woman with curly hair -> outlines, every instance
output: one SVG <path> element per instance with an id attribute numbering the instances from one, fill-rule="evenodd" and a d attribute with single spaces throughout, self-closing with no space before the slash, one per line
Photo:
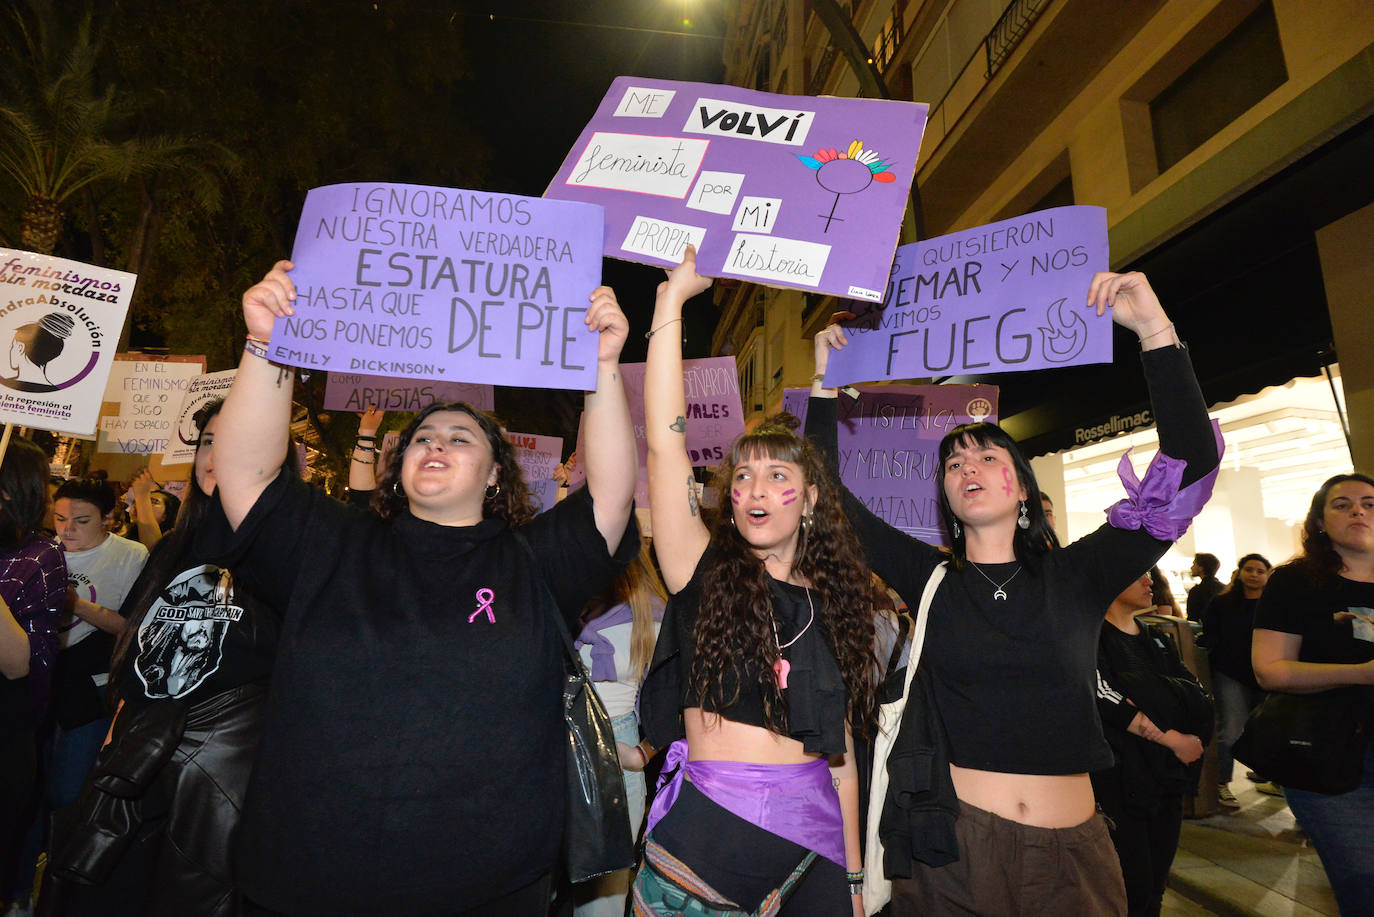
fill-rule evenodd
<path id="1" fill-rule="evenodd" d="M 1251 649 L 1253 670 L 1260 687 L 1267 691 L 1306 694 L 1346 689 L 1365 693 L 1364 716 L 1371 716 L 1367 697 L 1374 682 L 1374 526 L 1374 477 L 1359 473 L 1332 476 L 1315 492 L 1302 528 L 1302 551 L 1298 558 L 1273 570 L 1255 609 Z M 1319 854 L 1342 914 L 1374 914 L 1374 769 L 1374 746 L 1366 749 L 1361 785 L 1349 793 L 1329 795 L 1285 786 L 1285 799 Z"/>
<path id="2" fill-rule="evenodd" d="M 378 478 L 372 513 L 361 511 L 274 471 L 287 447 L 292 391 L 290 371 L 267 362 L 265 346 L 275 318 L 295 314 L 291 262 L 280 262 L 242 298 L 250 338 L 219 422 L 218 500 L 223 512 L 214 541 L 266 598 L 285 608 L 284 635 L 237 846 L 240 883 L 251 904 L 272 913 L 545 916 L 552 872 L 563 838 L 566 787 L 565 650 L 556 615 L 571 626 L 589 599 L 613 579 L 639 548 L 631 511 L 637 459 L 619 360 L 628 325 L 609 287 L 591 293 L 584 334 L 598 335 L 597 390 L 585 396 L 587 486 L 537 518 L 512 447 L 493 418 L 462 403 L 432 405 L 411 421 Z"/>
<path id="3" fill-rule="evenodd" d="M 892 883 L 892 914 L 1123 914 L 1127 905 L 1121 870 L 1096 805 L 1089 774 L 1114 763 L 1096 712 L 1096 661 L 1103 609 L 1163 555 L 1209 498 L 1219 459 L 1219 434 L 1210 423 L 1187 353 L 1143 274 L 1098 273 L 1091 283 L 1086 304 L 1138 335 L 1161 447 L 1142 481 L 1124 458 L 1120 473 L 1129 497 L 1110 508 L 1106 525 L 1062 549 L 1046 521 L 1032 467 L 1008 433 L 993 423 L 956 426 L 939 442 L 937 503 L 950 539 L 947 572 L 932 596 L 918 673 L 922 692 L 908 701 L 886 765 L 889 782 L 878 829 L 886 855 L 878 859 Z M 842 503 L 873 570 L 914 608 L 945 554 L 887 524 L 846 491 Z M 837 457 L 836 392 L 821 385 L 830 350 L 848 343 L 838 324 L 816 338 L 816 373 L 807 420 L 809 432 L 832 460 Z"/>
<path id="4" fill-rule="evenodd" d="M 716 476 L 721 505 L 710 526 L 703 518 L 685 440 L 686 420 L 679 335 L 658 330 L 680 321 L 684 301 L 710 287 L 695 271 L 695 252 L 689 247 L 684 260 L 658 289 L 645 377 L 645 413 L 654 546 L 671 598 L 641 702 L 647 737 L 656 746 L 670 745 L 663 773 L 677 772 L 659 791 L 649 815 L 647 853 L 634 889 L 637 914 L 679 913 L 668 904 L 686 893 L 753 911 L 774 894 L 784 899 L 781 915 L 862 914 L 857 780 L 852 735 L 868 729 L 874 706 L 873 614 L 877 603 L 866 567 L 818 455 L 793 432 L 798 421 L 787 414 L 771 418 L 735 442 Z"/>

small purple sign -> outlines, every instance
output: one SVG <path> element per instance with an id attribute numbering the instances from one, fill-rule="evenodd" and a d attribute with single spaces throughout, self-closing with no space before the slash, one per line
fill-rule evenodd
<path id="1" fill-rule="evenodd" d="M 563 439 L 559 437 L 511 432 L 507 431 L 506 436 L 513 446 L 526 483 L 540 501 L 541 511 L 550 509 L 556 501 L 558 487 L 552 478 L 554 468 L 559 464 Z"/>
<path id="2" fill-rule="evenodd" d="M 595 388 L 597 335 L 584 325 L 590 294 L 600 284 L 602 217 L 600 206 L 476 191 L 401 184 L 360 183 L 325 186 L 308 192 L 293 250 L 296 315 L 277 320 L 268 353 L 272 361 L 307 368 L 408 378 L 583 390 Z"/>
<path id="3" fill-rule="evenodd" d="M 683 360 L 683 380 L 686 397 L 686 445 L 693 467 L 712 466 L 723 459 L 730 445 L 745 429 L 735 360 L 733 356 Z M 644 406 L 644 377 L 646 364 L 621 364 L 640 456 L 640 480 L 647 480 L 645 457 L 647 453 Z"/>
<path id="4" fill-rule="evenodd" d="M 905 210 L 929 106 L 920 103 L 850 98 L 819 98 L 766 93 L 729 86 L 618 76 L 546 191 L 545 197 L 600 203 L 606 208 L 605 255 L 663 267 L 678 264 L 688 243 L 696 245 L 698 270 L 704 275 L 736 277 L 769 285 L 880 301 Z"/>
<path id="5" fill-rule="evenodd" d="M 827 387 L 857 382 L 1032 370 L 1112 361 L 1111 316 L 1098 317 L 1085 303 L 1093 274 L 1109 269 L 1106 211 L 1093 205 L 1051 209 L 899 247 L 881 305 L 853 302 L 854 319 L 843 323 L 851 344 L 831 354 L 825 379 Z"/>
<path id="6" fill-rule="evenodd" d="M 940 522 L 937 501 L 941 477 L 938 466 L 938 445 L 947 432 L 960 424 L 997 420 L 998 387 L 987 385 L 945 385 L 911 386 L 861 386 L 857 400 L 842 392 L 839 398 L 838 462 L 842 483 L 873 512 L 891 525 L 931 544 L 949 542 Z M 809 389 L 786 389 L 783 408 L 805 419 Z"/>
<path id="7" fill-rule="evenodd" d="M 323 406 L 327 410 L 339 410 L 361 413 L 372 407 L 384 411 L 418 411 L 436 402 L 465 402 L 480 410 L 489 411 L 494 410 L 494 391 L 491 385 L 468 383 L 371 376 L 357 374 L 329 372 Z"/>

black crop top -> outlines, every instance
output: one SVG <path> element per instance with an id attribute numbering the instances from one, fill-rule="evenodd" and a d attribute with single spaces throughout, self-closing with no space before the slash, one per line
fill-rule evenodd
<path id="1" fill-rule="evenodd" d="M 719 556 L 712 546 L 705 551 L 688 584 L 671 598 L 666 608 L 652 663 L 641 688 L 640 711 L 644 734 L 655 747 L 662 747 L 683 736 L 681 711 L 689 706 L 715 711 L 731 721 L 766 728 L 756 666 L 752 660 L 739 660 L 708 697 L 696 697 L 691 688 L 691 674 L 695 651 L 695 631 L 704 575 Z M 844 754 L 847 696 L 841 672 L 833 655 L 819 604 L 810 627 L 811 609 L 805 588 L 771 579 L 771 595 L 779 639 L 785 644 L 800 633 L 800 637 L 781 653 L 790 666 L 782 695 L 787 709 L 788 736 L 802 743 L 808 754 Z M 739 685 L 738 697 L 729 702 Z M 811 602 L 819 602 L 813 592 Z"/>

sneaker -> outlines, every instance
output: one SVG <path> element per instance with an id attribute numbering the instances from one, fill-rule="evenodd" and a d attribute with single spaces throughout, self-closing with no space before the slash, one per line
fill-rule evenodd
<path id="1" fill-rule="evenodd" d="M 1256 784 L 1255 789 L 1263 794 L 1278 797 L 1283 797 L 1283 790 L 1281 786 L 1271 781 Z"/>
<path id="2" fill-rule="evenodd" d="M 1241 807 L 1239 802 L 1229 788 L 1229 784 L 1220 784 L 1218 787 L 1218 801 L 1222 807 L 1237 809 Z"/>

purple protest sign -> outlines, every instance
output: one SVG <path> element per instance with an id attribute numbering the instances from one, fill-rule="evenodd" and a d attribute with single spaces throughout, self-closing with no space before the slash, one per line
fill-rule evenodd
<path id="1" fill-rule="evenodd" d="M 830 356 L 825 379 L 827 387 L 856 382 L 1031 370 L 1112 361 L 1110 316 L 1097 317 L 1085 304 L 1093 273 L 1109 268 L 1106 211 L 1098 206 L 1074 206 L 1047 210 L 899 247 L 881 306 L 853 303 L 856 318 L 843 323 L 851 344 Z"/>
<path id="2" fill-rule="evenodd" d="M 325 186 L 308 192 L 293 250 L 296 315 L 276 321 L 268 355 L 273 361 L 301 367 L 419 379 L 460 379 L 466 382 L 586 390 L 595 388 L 597 336 L 583 325 L 591 293 L 600 282 L 602 217 L 600 206 L 484 192 L 399 184 L 362 183 Z"/>
<path id="3" fill-rule="evenodd" d="M 918 103 L 846 98 L 817 98 L 765 93 L 723 85 L 617 77 L 547 190 L 545 197 L 594 202 L 605 206 L 605 255 L 665 267 L 679 263 L 687 243 L 696 245 L 698 270 L 704 275 L 736 277 L 769 285 L 881 301 L 904 210 L 929 107 Z"/>
<path id="4" fill-rule="evenodd" d="M 480 410 L 489 411 L 494 410 L 494 394 L 492 385 L 372 376 L 357 374 L 329 372 L 323 406 L 327 410 L 340 410 L 362 413 L 370 406 L 383 411 L 418 411 L 436 402 L 465 402 Z"/>
<path id="5" fill-rule="evenodd" d="M 930 544 L 948 543 L 940 522 L 937 501 L 941 477 L 938 466 L 938 444 L 948 431 L 963 423 L 997 420 L 998 387 L 987 385 L 951 385 L 905 386 L 861 386 L 857 400 L 842 392 L 839 398 L 838 464 L 842 483 L 874 513 L 892 525 Z M 805 419 L 809 389 L 786 389 L 783 408 Z"/>
<path id="6" fill-rule="evenodd" d="M 686 444 L 693 467 L 711 466 L 723 459 L 729 446 L 745 429 L 735 360 L 733 356 L 683 360 L 683 380 L 686 399 Z M 621 364 L 640 459 L 641 479 L 646 479 L 645 458 L 647 451 L 644 412 L 644 377 L 646 364 Z"/>

